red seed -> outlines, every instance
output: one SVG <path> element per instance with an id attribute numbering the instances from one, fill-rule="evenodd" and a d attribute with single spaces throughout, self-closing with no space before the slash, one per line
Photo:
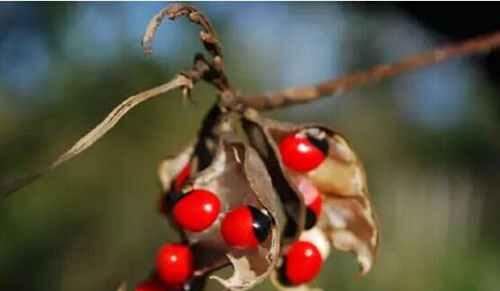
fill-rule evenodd
<path id="1" fill-rule="evenodd" d="M 156 262 L 157 273 L 162 281 L 168 285 L 177 285 L 182 284 L 190 278 L 193 272 L 193 258 L 190 248 L 182 244 L 165 244 L 160 249 L 157 255 Z"/>
<path id="2" fill-rule="evenodd" d="M 213 193 L 209 191 L 200 189 L 196 189 L 187 193 L 178 201 L 176 203 L 173 209 L 173 216 L 176 223 L 184 229 L 194 232 L 200 232 L 210 227 L 217 218 L 220 212 L 221 204 L 217 196 Z"/>
<path id="3" fill-rule="evenodd" d="M 191 167 L 190 163 L 187 163 L 179 173 L 176 178 L 174 182 L 174 189 L 176 192 L 180 192 L 182 189 L 182 188 L 189 177 L 191 173 Z"/>
<path id="4" fill-rule="evenodd" d="M 280 143 L 279 148 L 282 160 L 285 166 L 297 172 L 307 172 L 313 170 L 321 164 L 325 158 L 325 154 L 312 143 L 311 143 L 307 137 L 300 134 L 291 134 L 284 138 Z"/>
<path id="5" fill-rule="evenodd" d="M 317 197 L 311 204 L 307 205 L 308 209 L 309 209 L 315 214 L 317 219 L 319 218 L 321 213 L 322 207 L 322 198 L 321 196 L 317 196 Z"/>
<path id="6" fill-rule="evenodd" d="M 320 252 L 314 244 L 304 241 L 297 241 L 290 246 L 286 254 L 284 273 L 288 282 L 293 285 L 300 285 L 311 281 L 320 273 L 323 262 Z"/>
<path id="7" fill-rule="evenodd" d="M 269 234 L 271 226 L 271 218 L 258 209 L 252 206 L 241 206 L 227 213 L 222 222 L 221 227 L 221 234 L 228 245 L 235 248 L 242 249 L 255 248 L 266 239 Z"/>

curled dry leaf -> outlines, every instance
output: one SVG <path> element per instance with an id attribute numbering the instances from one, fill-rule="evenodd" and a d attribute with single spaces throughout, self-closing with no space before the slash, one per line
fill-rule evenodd
<path id="1" fill-rule="evenodd" d="M 328 236 L 332 244 L 337 250 L 354 252 L 361 267 L 361 274 L 366 274 L 372 267 L 377 251 L 379 236 L 378 228 L 369 195 L 365 173 L 361 163 L 347 142 L 341 135 L 326 127 L 318 125 L 297 125 L 279 122 L 263 118 L 253 110 L 246 110 L 244 118 L 244 128 L 252 138 L 254 147 L 258 150 L 265 161 L 272 164 L 268 166 L 275 169 L 278 164 L 281 174 L 293 190 L 297 200 L 303 199 L 295 182 L 299 179 L 308 179 L 323 195 L 324 203 L 319 225 Z M 316 168 L 306 173 L 297 173 L 284 166 L 277 146 L 286 136 L 305 130 L 309 130 L 327 142 L 327 158 Z M 279 185 L 276 190 L 281 194 Z M 303 225 L 302 221 L 297 225 Z"/>
<path id="2" fill-rule="evenodd" d="M 255 250 L 238 250 L 228 247 L 220 234 L 220 224 L 222 217 L 219 217 L 211 227 L 200 233 L 195 233 L 179 230 L 187 243 L 191 245 L 194 253 L 195 263 L 195 275 L 203 276 L 221 267 L 232 264 L 234 271 L 233 275 L 227 279 L 211 276 L 229 290 L 247 290 L 266 278 L 274 268 L 279 257 L 281 232 L 285 217 L 279 203 L 274 200 L 275 194 L 270 178 L 264 165 L 255 151 L 241 142 L 222 139 L 210 166 L 195 174 L 183 189 L 188 192 L 191 188 L 209 190 L 217 195 L 222 203 L 224 212 L 242 205 L 251 205 L 264 210 L 272 217 L 274 223 L 269 238 Z M 184 165 L 192 151 L 192 147 L 188 147 L 178 157 L 163 162 L 159 172 L 160 179 L 165 189 L 169 189 L 174 179 Z"/>
<path id="3" fill-rule="evenodd" d="M 52 163 L 51 168 L 55 168 L 64 162 L 74 157 L 82 152 L 92 145 L 117 124 L 120 119 L 130 110 L 141 103 L 159 95 L 177 88 L 193 88 L 193 81 L 182 75 L 179 75 L 171 81 L 165 84 L 141 93 L 130 97 L 114 108 L 112 112 L 99 124 L 74 144 L 73 147 L 59 157 Z"/>
<path id="4" fill-rule="evenodd" d="M 79 139 L 72 147 L 58 157 L 47 167 L 37 170 L 32 173 L 6 181 L 0 181 L 0 198 L 4 198 L 8 195 L 18 190 L 39 178 L 47 172 L 54 169 L 77 156 L 86 150 L 100 139 L 110 130 L 132 109 L 138 105 L 155 97 L 159 96 L 175 89 L 191 89 L 194 85 L 194 80 L 190 79 L 180 73 L 170 81 L 164 84 L 140 93 L 129 97 L 113 109 L 106 117 L 103 121 L 102 121 L 90 131 Z"/>

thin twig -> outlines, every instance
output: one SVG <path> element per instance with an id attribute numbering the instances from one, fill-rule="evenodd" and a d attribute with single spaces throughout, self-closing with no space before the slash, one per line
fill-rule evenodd
<path id="1" fill-rule="evenodd" d="M 458 57 L 486 52 L 500 47 L 500 31 L 490 34 L 471 39 L 427 52 L 408 57 L 398 62 L 376 66 L 371 69 L 342 77 L 332 80 L 325 81 L 315 85 L 287 89 L 280 91 L 258 95 L 241 97 L 240 102 L 256 109 L 266 110 L 296 104 L 310 102 L 322 97 L 340 94 L 346 92 L 354 87 L 381 80 L 404 72 L 411 71 Z"/>
<path id="2" fill-rule="evenodd" d="M 217 38 L 216 33 L 208 18 L 195 8 L 191 6 L 183 4 L 173 4 L 163 9 L 151 19 L 148 25 L 142 41 L 142 45 L 145 53 L 148 54 L 152 52 L 152 46 L 157 30 L 166 16 L 171 20 L 175 20 L 177 17 L 184 16 L 188 18 L 192 22 L 198 25 L 203 29 L 200 34 L 201 39 L 203 44 L 213 57 L 222 56 L 222 52 L 221 45 Z"/>

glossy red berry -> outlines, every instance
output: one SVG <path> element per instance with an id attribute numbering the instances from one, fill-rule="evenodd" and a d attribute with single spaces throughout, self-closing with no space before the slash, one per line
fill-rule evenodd
<path id="1" fill-rule="evenodd" d="M 260 210 L 252 206 L 241 206 L 227 213 L 222 222 L 221 227 L 221 234 L 228 245 L 232 247 L 241 249 L 254 248 L 266 240 L 270 232 L 271 226 L 271 218 Z"/>
<path id="2" fill-rule="evenodd" d="M 189 162 L 188 164 L 186 164 L 176 177 L 174 181 L 174 189 L 176 192 L 180 192 L 182 189 L 182 188 L 186 182 L 189 177 L 191 173 L 191 166 Z"/>
<path id="3" fill-rule="evenodd" d="M 316 187 L 312 183 L 309 179 L 300 177 L 296 183 L 298 189 L 303 196 L 305 204 L 307 208 L 306 217 L 306 226 L 305 224 L 306 229 L 310 229 L 315 225 L 321 214 L 322 206 L 322 195 Z"/>
<path id="4" fill-rule="evenodd" d="M 163 283 L 158 281 L 159 280 L 149 280 L 138 284 L 135 289 L 135 291 L 167 291 L 167 290 Z"/>
<path id="5" fill-rule="evenodd" d="M 310 242 L 304 241 L 297 241 L 290 245 L 290 246 L 286 253 L 283 264 L 280 271 L 285 284 L 294 285 L 300 285 L 311 281 L 320 273 L 323 262 L 320 252 L 316 246 Z"/>
<path id="6" fill-rule="evenodd" d="M 157 255 L 156 262 L 156 267 L 159 278 L 167 285 L 177 285 L 182 284 L 190 278 L 193 272 L 193 258 L 192 253 L 189 247 L 182 244 L 165 244 L 160 249 Z"/>
<path id="7" fill-rule="evenodd" d="M 195 189 L 182 196 L 176 203 L 173 208 L 173 217 L 176 223 L 184 229 L 193 232 L 200 232 L 210 227 L 217 218 L 221 209 L 221 204 L 219 198 L 213 193 L 209 191 L 201 189 Z"/>
<path id="8" fill-rule="evenodd" d="M 301 133 L 297 133 L 289 135 L 282 140 L 279 145 L 279 149 L 284 165 L 290 169 L 299 172 L 307 172 L 312 170 L 319 166 L 324 160 L 326 156 L 322 149 L 315 145 L 314 141 L 306 135 Z"/>

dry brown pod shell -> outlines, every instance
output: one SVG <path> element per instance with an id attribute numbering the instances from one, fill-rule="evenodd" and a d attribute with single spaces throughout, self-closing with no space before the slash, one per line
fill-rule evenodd
<path id="1" fill-rule="evenodd" d="M 285 219 L 281 205 L 274 200 L 275 194 L 271 180 L 263 163 L 254 149 L 241 142 L 222 139 L 212 162 L 207 168 L 194 175 L 184 188 L 186 192 L 192 188 L 209 190 L 217 195 L 223 204 L 223 212 L 242 205 L 252 205 L 265 210 L 272 218 L 274 222 L 269 238 L 257 249 L 245 251 L 232 249 L 226 245 L 220 234 L 220 220 L 222 216 L 208 229 L 200 233 L 192 233 L 179 230 L 187 243 L 192 246 L 195 259 L 195 275 L 205 276 L 218 268 L 231 264 L 234 269 L 233 276 L 227 279 L 211 276 L 225 287 L 231 290 L 247 290 L 263 280 L 273 271 L 280 253 L 281 234 Z M 162 185 L 171 185 L 172 180 L 184 165 L 193 151 L 194 147 L 190 146 L 174 159 L 163 161 L 159 174 Z"/>
<path id="2" fill-rule="evenodd" d="M 378 225 L 368 190 L 366 176 L 362 164 L 344 137 L 338 133 L 324 126 L 314 124 L 308 125 L 301 125 L 279 122 L 261 117 L 256 111 L 250 109 L 244 113 L 244 127 L 251 138 L 252 144 L 259 152 L 265 161 L 275 170 L 277 166 L 299 200 L 302 196 L 295 185 L 296 177 L 300 176 L 309 180 L 324 196 L 324 202 L 322 214 L 319 220 L 319 226 L 328 236 L 333 246 L 338 250 L 354 252 L 361 268 L 361 274 L 365 274 L 370 271 L 376 256 L 379 239 Z M 277 146 L 283 138 L 305 129 L 316 130 L 323 135 L 328 144 L 328 158 L 317 168 L 305 174 L 296 173 L 284 166 Z M 303 226 L 303 220 L 297 224 Z M 300 233 L 303 228 L 297 229 Z M 280 187 L 276 189 L 280 193 Z"/>

